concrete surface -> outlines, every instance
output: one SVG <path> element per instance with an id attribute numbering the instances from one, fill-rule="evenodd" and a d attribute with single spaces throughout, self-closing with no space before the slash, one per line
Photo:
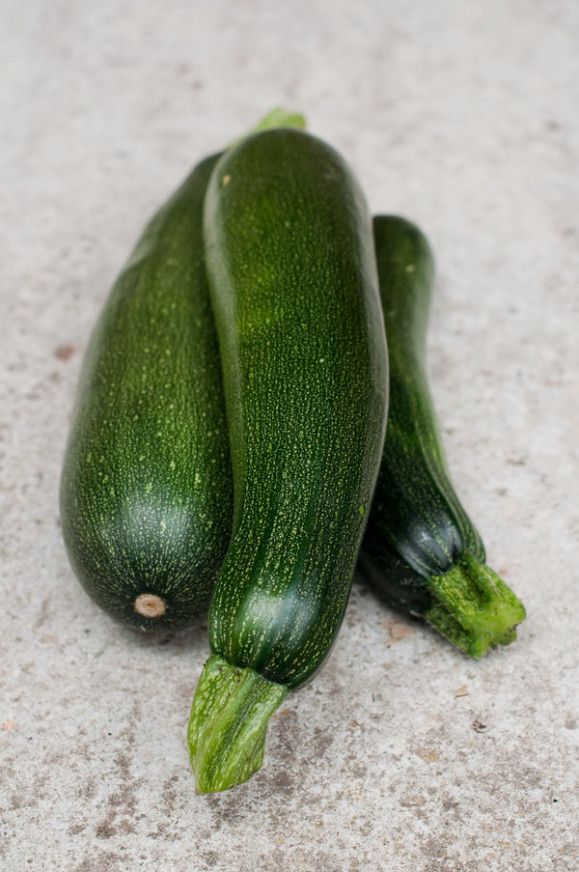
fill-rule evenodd
<path id="1" fill-rule="evenodd" d="M 2 4 L 1 299 L 1 528 L 2 608 L 0 614 L 0 867 L 10 872 L 33 869 L 63 872 L 311 870 L 318 872 L 500 872 L 564 872 L 577 869 L 577 594 L 579 579 L 579 296 L 578 292 L 579 8 L 575 0 L 465 3 L 442 0 L 250 2 L 73 2 L 4 0 Z M 524 598 L 530 615 L 515 646 L 473 664 L 424 629 L 396 618 L 357 586 L 335 652 L 317 681 L 288 701 L 271 725 L 266 765 L 250 784 L 223 796 L 196 797 L 184 742 L 189 703 L 207 648 L 205 629 L 153 643 L 116 627 L 87 598 L 72 576 L 58 531 L 57 484 L 72 398 L 86 337 L 107 291 L 145 219 L 200 156 L 228 141 L 278 102 L 307 112 L 311 128 L 348 154 L 366 188 L 373 209 L 402 212 L 423 224 L 438 254 L 439 280 L 431 333 L 431 372 L 453 475 L 487 542 L 490 560 Z"/>

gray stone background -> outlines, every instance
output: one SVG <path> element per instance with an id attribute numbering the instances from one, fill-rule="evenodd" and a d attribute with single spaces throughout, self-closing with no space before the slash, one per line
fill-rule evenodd
<path id="1" fill-rule="evenodd" d="M 4 0 L 1 5 L 1 380 L 0 867 L 10 872 L 33 869 L 63 872 L 313 870 L 320 872 L 477 872 L 577 870 L 577 620 L 579 508 L 579 177 L 579 6 L 575 0 L 488 0 L 484 3 L 439 0 L 247 2 Z M 317 681 L 288 700 L 271 724 L 266 764 L 252 783 L 220 796 L 197 797 L 188 768 L 184 732 L 194 685 L 207 652 L 206 627 L 154 643 L 117 627 L 88 600 L 72 576 L 59 534 L 57 482 L 75 385 L 90 326 L 144 221 L 201 156 L 231 140 L 270 107 L 280 103 L 306 112 L 312 130 L 334 143 L 353 162 L 374 210 L 401 212 L 421 224 L 433 241 L 439 270 L 430 337 L 430 370 L 453 477 L 488 545 L 489 560 L 524 599 L 530 615 L 515 646 L 471 663 L 425 629 L 394 616 L 357 584 L 334 653 Z"/>

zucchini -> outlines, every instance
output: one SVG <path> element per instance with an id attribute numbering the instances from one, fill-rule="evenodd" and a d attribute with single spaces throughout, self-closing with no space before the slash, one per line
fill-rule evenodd
<path id="1" fill-rule="evenodd" d="M 359 561 L 360 572 L 386 601 L 409 613 L 422 616 L 451 642 L 473 657 L 481 657 L 491 646 L 510 643 L 516 636 L 515 627 L 526 617 L 521 602 L 497 574 L 485 564 L 485 549 L 480 536 L 457 497 L 448 474 L 424 366 L 426 328 L 434 273 L 433 257 L 427 240 L 418 228 L 401 217 L 381 216 L 374 218 L 374 235 L 385 324 L 389 342 L 390 376 L 390 403 L 387 435 L 373 503 Z"/>
<path id="2" fill-rule="evenodd" d="M 249 137 L 222 158 L 212 174 L 205 202 L 205 234 L 209 282 L 219 338 L 234 482 L 234 515 L 232 540 L 219 575 L 209 614 L 211 653 L 200 678 L 191 710 L 188 735 L 191 762 L 199 792 L 220 791 L 245 781 L 261 766 L 268 720 L 287 694 L 312 678 L 327 657 L 342 621 L 382 451 L 387 399 L 387 355 L 379 299 L 370 219 L 363 194 L 339 155 L 322 141 L 296 130 L 274 130 Z"/>
<path id="3" fill-rule="evenodd" d="M 89 595 L 115 618 L 144 629 L 183 626 L 207 606 L 214 580 L 227 547 L 232 513 L 232 488 L 217 341 L 205 275 L 202 236 L 202 203 L 217 155 L 202 161 L 150 222 L 110 294 L 92 336 L 83 367 L 61 481 L 61 513 L 64 538 L 74 570 Z"/>

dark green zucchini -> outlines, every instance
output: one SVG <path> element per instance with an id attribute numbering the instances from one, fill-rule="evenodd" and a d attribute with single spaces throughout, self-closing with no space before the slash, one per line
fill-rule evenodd
<path id="1" fill-rule="evenodd" d="M 384 319 L 389 342 L 390 376 L 390 401 L 388 425 L 381 467 L 359 562 L 360 571 L 385 600 L 410 613 L 423 617 L 459 648 L 474 657 L 480 657 L 493 645 L 510 643 L 515 637 L 515 628 L 525 617 L 524 607 L 507 585 L 485 563 L 485 550 L 480 537 L 456 495 L 448 475 L 424 367 L 425 339 L 434 270 L 433 257 L 427 240 L 418 228 L 402 218 L 381 216 L 374 219 L 374 233 Z"/>
<path id="2" fill-rule="evenodd" d="M 234 532 L 212 599 L 209 622 L 212 653 L 199 680 L 191 713 L 188 736 L 192 766 L 200 793 L 222 790 L 248 779 L 261 765 L 268 719 L 288 693 L 312 677 L 327 657 L 343 618 L 382 450 L 387 397 L 387 360 L 370 220 L 363 194 L 339 155 L 326 144 L 300 131 L 278 130 L 251 136 L 223 157 L 213 172 L 205 203 L 205 232 L 209 281 L 219 337 L 234 480 Z"/>
<path id="3" fill-rule="evenodd" d="M 64 537 L 73 568 L 89 595 L 113 616 L 143 629 L 187 625 L 206 605 L 228 542 L 232 515 L 232 487 L 217 341 L 205 273 L 202 234 L 202 206 L 207 183 L 218 155 L 201 162 L 163 208 L 152 219 L 113 288 L 91 338 L 83 368 L 61 481 L 61 512 Z"/>

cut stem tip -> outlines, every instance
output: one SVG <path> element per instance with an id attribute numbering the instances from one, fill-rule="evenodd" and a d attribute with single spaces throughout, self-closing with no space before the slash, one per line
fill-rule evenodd
<path id="1" fill-rule="evenodd" d="M 478 562 L 469 555 L 465 555 L 457 565 L 443 575 L 431 577 L 428 581 L 428 588 L 433 597 L 433 604 L 423 615 L 440 633 L 459 648 L 474 658 L 480 658 L 493 646 L 510 644 L 516 637 L 516 626 L 525 619 L 526 613 L 523 604 L 501 578 L 489 567 Z"/>
<path id="2" fill-rule="evenodd" d="M 290 691 L 287 687 L 268 680 L 251 668 L 237 668 L 215 653 L 208 658 L 198 682 L 191 710 L 188 729 L 188 743 L 191 765 L 196 781 L 197 791 L 202 794 L 222 791 L 247 781 L 262 765 L 265 748 L 265 740 L 269 719 Z"/>

